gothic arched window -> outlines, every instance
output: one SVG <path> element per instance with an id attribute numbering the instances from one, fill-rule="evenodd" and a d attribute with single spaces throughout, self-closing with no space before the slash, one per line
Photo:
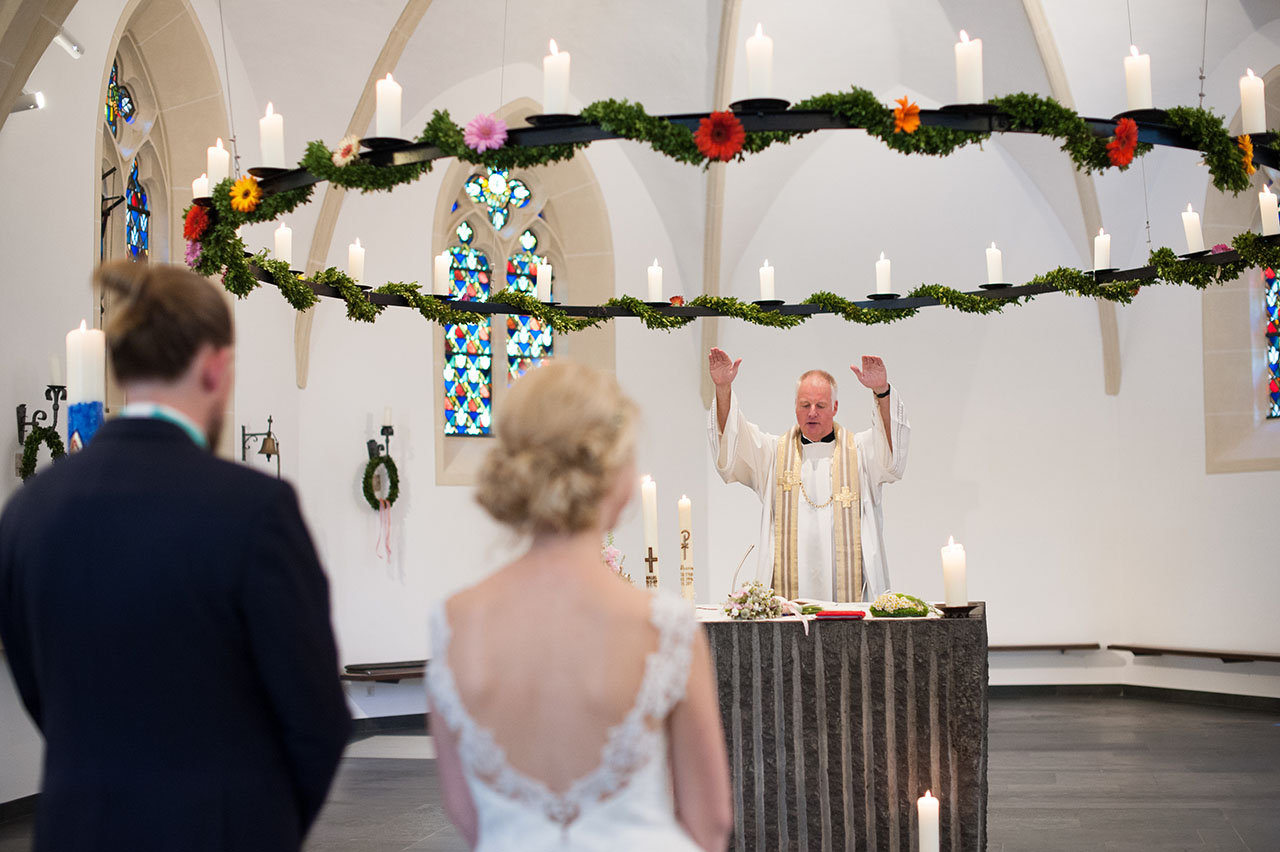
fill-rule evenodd
<path id="1" fill-rule="evenodd" d="M 1263 276 L 1266 328 L 1265 326 L 1267 364 L 1269 372 L 1268 381 L 1269 398 L 1268 419 L 1280 418 L 1280 279 L 1272 268 L 1266 268 Z"/>
<path id="2" fill-rule="evenodd" d="M 489 436 L 492 426 L 492 372 L 491 319 L 485 318 L 480 323 L 446 325 L 444 329 L 445 361 L 444 372 L 444 435 Z M 472 245 L 476 235 L 474 229 L 465 219 L 455 229 L 456 243 L 448 249 L 451 258 L 452 296 L 461 301 L 487 301 L 490 293 L 490 266 L 486 254 Z"/>
<path id="3" fill-rule="evenodd" d="M 138 170 L 138 163 L 136 159 L 133 163 L 125 194 L 126 215 L 125 226 L 126 245 L 132 259 L 146 259 L 149 253 L 150 215 L 147 194 L 139 179 Z"/>
<path id="4" fill-rule="evenodd" d="M 510 314 L 507 318 L 507 330 L 508 382 L 513 381 L 544 359 L 553 355 L 553 331 L 536 318 L 526 315 Z M 507 263 L 507 287 L 513 290 L 536 294 L 536 267 L 548 261 L 544 255 L 537 254 L 538 239 L 533 229 L 526 229 L 519 238 L 518 245 L 520 249 L 509 257 Z M 554 276 L 550 298 L 554 301 Z"/>

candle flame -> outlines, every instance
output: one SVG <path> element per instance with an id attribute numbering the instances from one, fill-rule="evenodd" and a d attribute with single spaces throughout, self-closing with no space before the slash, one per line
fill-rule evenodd
<path id="1" fill-rule="evenodd" d="M 274 114 L 272 102 L 269 101 L 267 106 L 265 116 L 271 116 Z"/>
<path id="2" fill-rule="evenodd" d="M 883 250 L 880 254 L 879 261 L 880 259 L 882 261 L 886 259 Z"/>
<path id="3" fill-rule="evenodd" d="M 1254 77 L 1255 75 L 1251 68 L 1247 68 L 1247 76 L 1250 77 Z"/>
<path id="4" fill-rule="evenodd" d="M 949 547 L 954 545 L 955 544 L 953 536 L 949 536 L 948 545 Z"/>
<path id="5" fill-rule="evenodd" d="M 359 238 L 357 237 L 354 244 L 357 248 L 361 246 Z"/>
<path id="6" fill-rule="evenodd" d="M 970 38 L 966 31 L 963 28 L 960 32 L 960 36 L 961 42 L 966 43 L 970 42 Z"/>
<path id="7" fill-rule="evenodd" d="M 763 263 L 762 268 L 766 268 L 769 267 L 769 262 L 767 258 L 766 258 Z"/>
<path id="8" fill-rule="evenodd" d="M 282 221 L 277 231 L 288 231 L 289 229 L 286 223 Z"/>
<path id="9" fill-rule="evenodd" d="M 1187 211 L 1185 211 L 1189 213 L 1194 211 L 1193 210 L 1192 203 L 1188 203 L 1187 207 Z"/>
<path id="10" fill-rule="evenodd" d="M 85 331 L 86 329 L 86 320 L 82 319 L 79 329 L 81 331 Z"/>
<path id="11" fill-rule="evenodd" d="M 762 37 L 762 23 L 758 22 L 755 34 L 756 38 Z"/>
<path id="12" fill-rule="evenodd" d="M 1101 236 L 1105 235 L 1105 232 L 1103 228 L 1099 228 L 1099 236 Z"/>
<path id="13" fill-rule="evenodd" d="M 551 55 L 557 55 L 559 52 L 557 44 L 554 38 L 549 40 L 549 44 Z"/>
<path id="14" fill-rule="evenodd" d="M 384 79 L 389 82 L 394 82 L 392 75 L 389 71 Z"/>
<path id="15" fill-rule="evenodd" d="M 655 256 L 652 266 L 656 267 L 659 265 L 658 260 Z"/>
<path id="16" fill-rule="evenodd" d="M 930 790 L 927 790 L 924 796 L 924 798 L 933 798 Z"/>
<path id="17" fill-rule="evenodd" d="M 642 476 L 641 481 L 642 486 L 651 482 L 652 480 L 651 476 L 646 474 L 646 475 Z"/>
<path id="18" fill-rule="evenodd" d="M 218 137 L 216 141 L 216 143 L 215 147 L 219 149 L 223 149 L 223 143 L 220 137 Z"/>
<path id="19" fill-rule="evenodd" d="M 996 245 L 994 241 L 991 244 L 991 249 L 996 249 Z"/>
<path id="20" fill-rule="evenodd" d="M 1132 56 L 1137 57 L 1140 55 L 1138 49 L 1135 45 L 1131 45 L 1130 51 Z"/>
<path id="21" fill-rule="evenodd" d="M 207 173 L 202 173 L 199 179 L 203 180 L 207 180 Z"/>

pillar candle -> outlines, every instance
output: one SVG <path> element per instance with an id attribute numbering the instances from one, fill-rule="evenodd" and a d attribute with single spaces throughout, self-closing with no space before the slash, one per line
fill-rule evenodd
<path id="1" fill-rule="evenodd" d="M 1239 78 L 1239 88 L 1241 100 L 1242 130 L 1243 134 L 1266 133 L 1264 81 L 1256 76 L 1250 67 L 1245 76 Z"/>
<path id="2" fill-rule="evenodd" d="M 261 161 L 263 166 L 279 168 L 285 167 L 283 127 L 283 117 L 273 111 L 273 104 L 269 101 L 264 117 L 259 121 L 260 133 Z"/>
<path id="3" fill-rule="evenodd" d="M 1139 54 L 1137 47 L 1131 45 L 1131 55 L 1124 58 L 1124 65 L 1126 82 L 1127 110 L 1144 109 L 1151 109 L 1153 104 L 1151 87 L 1150 56 L 1146 54 Z"/>
<path id="4" fill-rule="evenodd" d="M 105 400 L 105 333 L 99 329 L 88 329 L 86 320 L 82 320 L 79 328 L 73 330 L 66 335 L 67 389 L 67 405 L 84 402 L 101 402 Z"/>
<path id="5" fill-rule="evenodd" d="M 971 40 L 965 30 L 960 30 L 960 41 L 955 44 L 955 54 L 957 89 L 957 103 L 966 104 L 983 103 L 982 39 Z"/>
<path id="6" fill-rule="evenodd" d="M 877 294 L 883 294 L 891 292 L 891 262 L 885 258 L 884 253 L 881 251 L 880 258 L 876 263 L 876 290 Z"/>
<path id="7" fill-rule="evenodd" d="M 392 417 L 392 409 L 389 405 L 384 408 L 383 426 L 392 426 L 393 422 Z"/>
<path id="8" fill-rule="evenodd" d="M 193 198 L 205 198 L 209 197 L 209 182 L 207 174 L 203 174 L 192 181 L 192 192 Z"/>
<path id="9" fill-rule="evenodd" d="M 1110 268 L 1111 235 L 1105 233 L 1104 229 L 1100 228 L 1099 233 L 1094 239 L 1094 270 Z"/>
<path id="10" fill-rule="evenodd" d="M 61 363 L 56 354 L 50 354 L 51 379 L 50 383 L 54 385 L 63 385 L 63 381 Z"/>
<path id="11" fill-rule="evenodd" d="M 445 251 L 434 257 L 433 280 L 433 294 L 443 296 L 453 296 L 452 268 L 451 270 L 452 260 L 449 252 Z"/>
<path id="12" fill-rule="evenodd" d="M 946 606 L 963 606 L 968 604 L 968 599 L 966 577 L 966 558 L 963 546 L 954 542 L 953 537 L 949 537 L 949 543 L 941 549 L 944 585 L 944 597 Z"/>
<path id="13" fill-rule="evenodd" d="M 772 89 L 773 39 L 762 34 L 762 25 L 758 22 L 755 34 L 746 40 L 746 48 L 748 71 L 748 98 L 771 98 Z"/>
<path id="14" fill-rule="evenodd" d="M 760 293 L 760 299 L 764 301 L 770 301 L 775 299 L 775 268 L 770 266 L 767 258 L 759 271 Z"/>
<path id="15" fill-rule="evenodd" d="M 939 852 L 940 848 L 939 817 L 939 800 L 931 795 L 931 791 L 926 791 L 925 795 L 917 800 L 918 821 L 919 831 L 919 852 Z"/>
<path id="16" fill-rule="evenodd" d="M 401 101 L 402 87 L 394 81 L 392 76 L 389 72 L 385 78 L 376 82 L 376 110 L 375 135 L 384 138 L 398 138 L 401 132 Z"/>
<path id="17" fill-rule="evenodd" d="M 536 269 L 536 291 L 538 300 L 545 303 L 550 302 L 552 298 L 551 290 L 553 269 L 551 264 L 547 263 L 539 263 Z"/>
<path id="18" fill-rule="evenodd" d="M 662 280 L 663 273 L 662 269 L 655 257 L 653 264 L 647 268 L 648 301 L 653 302 L 661 302 L 663 293 Z"/>
<path id="19" fill-rule="evenodd" d="M 681 553 L 680 563 L 681 569 L 681 596 L 692 603 L 695 599 L 693 580 L 691 505 L 688 495 L 683 495 L 678 502 L 678 517 Z"/>
<path id="20" fill-rule="evenodd" d="M 1194 212 L 1191 204 L 1189 203 L 1186 210 L 1181 214 L 1189 254 L 1205 250 L 1199 214 Z"/>
<path id="21" fill-rule="evenodd" d="M 651 556 L 656 560 L 658 553 L 658 538 L 656 485 L 651 477 L 646 475 L 641 483 L 644 536 L 644 541 L 646 549 L 646 560 Z M 646 587 L 652 588 L 657 587 L 656 561 L 646 561 Z"/>
<path id="22" fill-rule="evenodd" d="M 996 246 L 993 241 L 991 245 L 986 251 L 987 275 L 989 284 L 999 283 L 1003 283 L 1002 252 Z"/>
<path id="23" fill-rule="evenodd" d="M 348 258 L 348 276 L 354 280 L 357 284 L 362 282 L 364 273 L 365 251 L 357 236 L 356 241 L 349 245 Z"/>
<path id="24" fill-rule="evenodd" d="M 276 259 L 292 266 L 292 232 L 290 228 L 282 222 L 278 229 L 274 233 L 274 255 Z"/>
<path id="25" fill-rule="evenodd" d="M 215 187 L 230 176 L 230 153 L 223 147 L 222 138 L 218 137 L 215 146 L 207 148 L 207 166 L 206 173 L 209 187 Z"/>
<path id="26" fill-rule="evenodd" d="M 555 39 L 549 40 L 550 54 L 543 58 L 544 85 L 543 106 L 544 112 L 548 114 L 562 114 L 568 111 L 567 107 L 570 75 L 570 53 L 559 51 Z"/>
<path id="27" fill-rule="evenodd" d="M 1277 196 L 1270 191 L 1269 187 L 1264 186 L 1264 190 L 1258 194 L 1261 217 L 1262 235 L 1274 235 L 1280 232 L 1280 217 L 1278 219 Z"/>

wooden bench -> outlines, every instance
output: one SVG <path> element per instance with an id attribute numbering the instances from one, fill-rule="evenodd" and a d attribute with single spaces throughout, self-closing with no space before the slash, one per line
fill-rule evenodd
<path id="1" fill-rule="evenodd" d="M 396 662 L 346 665 L 340 677 L 341 680 L 355 682 L 372 682 L 397 683 L 403 679 L 424 678 L 427 660 Z"/>
<path id="2" fill-rule="evenodd" d="M 1054 651 L 1064 654 L 1069 651 L 1093 651 L 1102 649 L 1102 644 L 1096 643 L 1089 643 L 1035 644 L 1013 645 L 988 645 L 988 652 L 1047 652 Z"/>
<path id="3" fill-rule="evenodd" d="M 1136 657 L 1170 655 L 1214 659 L 1218 659 L 1225 663 L 1258 662 L 1280 663 L 1280 654 L 1175 648 L 1168 647 L 1126 644 L 1109 644 L 1106 649 L 1117 651 L 1128 651 Z"/>

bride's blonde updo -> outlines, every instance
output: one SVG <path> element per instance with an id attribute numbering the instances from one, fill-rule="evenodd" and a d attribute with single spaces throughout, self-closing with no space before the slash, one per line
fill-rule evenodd
<path id="1" fill-rule="evenodd" d="M 553 361 L 533 370 L 517 381 L 504 403 L 496 444 L 484 461 L 476 499 L 493 518 L 523 533 L 571 533 L 588 529 L 598 521 L 601 503 L 634 453 L 636 404 L 624 395 L 612 375 L 570 362 Z"/>

